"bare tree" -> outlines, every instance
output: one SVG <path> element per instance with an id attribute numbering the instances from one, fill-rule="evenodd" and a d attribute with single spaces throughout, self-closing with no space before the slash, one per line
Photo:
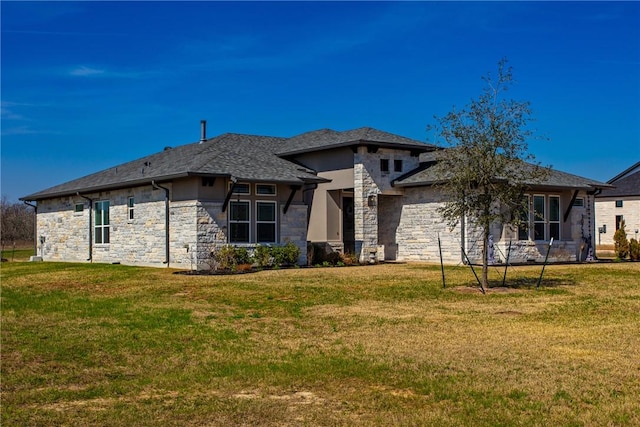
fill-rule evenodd
<path id="1" fill-rule="evenodd" d="M 3 248 L 8 244 L 12 244 L 16 242 L 32 242 L 34 238 L 34 217 L 33 208 L 21 203 L 8 201 L 5 195 L 1 197 L 0 204 L 0 218 L 1 222 L 0 231 L 0 242 Z"/>
<path id="2" fill-rule="evenodd" d="M 504 93 L 513 84 L 512 68 L 507 66 L 507 59 L 498 62 L 498 75 L 494 78 L 489 74 L 483 78 L 486 85 L 482 94 L 463 109 L 459 110 L 455 108 L 443 117 L 434 117 L 436 124 L 428 127 L 448 148 L 439 153 L 439 161 L 436 166 L 444 179 L 440 187 L 448 199 L 439 211 L 443 218 L 451 228 L 455 227 L 463 217 L 469 217 L 481 233 L 483 241 L 482 248 L 483 263 L 481 286 L 483 292 L 488 283 L 488 267 L 487 254 L 491 224 L 498 222 L 519 225 L 521 214 L 526 208 L 524 194 L 529 184 L 545 177 L 549 170 L 533 163 L 535 157 L 528 153 L 527 140 L 534 134 L 527 124 L 532 121 L 529 103 L 504 98 Z"/>

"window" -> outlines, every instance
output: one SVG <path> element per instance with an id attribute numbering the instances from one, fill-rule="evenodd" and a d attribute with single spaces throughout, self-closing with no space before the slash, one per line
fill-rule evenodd
<path id="1" fill-rule="evenodd" d="M 615 203 L 615 207 L 618 208 L 622 208 L 623 206 L 623 200 L 616 200 Z"/>
<path id="2" fill-rule="evenodd" d="M 250 203 L 247 201 L 231 201 L 229 208 L 229 241 L 232 243 L 248 243 L 250 240 Z"/>
<path id="3" fill-rule="evenodd" d="M 128 218 L 129 220 L 133 220 L 134 218 L 134 197 L 129 197 L 128 200 Z"/>
<path id="4" fill-rule="evenodd" d="M 573 207 L 584 207 L 584 198 L 576 198 L 573 203 Z"/>
<path id="5" fill-rule="evenodd" d="M 545 240 L 545 228 L 546 223 L 545 210 L 545 197 L 540 195 L 534 195 L 533 201 L 534 215 L 534 240 Z"/>
<path id="6" fill-rule="evenodd" d="M 616 215 L 615 220 L 615 226 L 616 232 L 619 228 L 620 229 L 622 221 L 624 221 L 623 216 L 621 215 Z"/>
<path id="7" fill-rule="evenodd" d="M 210 187 L 214 186 L 215 180 L 215 178 L 213 177 L 203 177 L 202 180 L 202 186 L 206 187 Z"/>
<path id="8" fill-rule="evenodd" d="M 394 160 L 394 171 L 397 172 L 402 172 L 403 166 L 403 162 L 401 159 L 398 159 Z"/>
<path id="9" fill-rule="evenodd" d="M 110 229 L 109 208 L 109 201 L 99 201 L 95 203 L 95 225 L 94 229 L 95 233 L 95 244 L 106 244 L 110 243 L 110 235 L 109 233 Z"/>
<path id="10" fill-rule="evenodd" d="M 256 194 L 261 195 L 266 195 L 275 196 L 276 194 L 276 186 L 272 184 L 256 184 Z"/>
<path id="11" fill-rule="evenodd" d="M 276 243 L 276 202 L 260 202 L 256 202 L 256 243 Z"/>
<path id="12" fill-rule="evenodd" d="M 526 196 L 526 205 L 524 210 L 520 212 L 520 225 L 518 228 L 518 240 L 529 240 L 529 226 L 530 218 L 529 220 L 530 202 L 530 196 Z"/>
<path id="13" fill-rule="evenodd" d="M 548 195 L 550 196 L 540 195 L 533 195 L 533 240 L 540 241 L 549 240 L 552 238 L 555 240 L 560 240 L 561 232 L 561 223 L 560 196 Z M 518 230 L 518 240 L 525 240 L 529 238 L 529 232 L 521 228 Z M 530 219 L 530 215 L 528 212 L 520 218 L 522 222 L 529 223 Z"/>
<path id="14" fill-rule="evenodd" d="M 560 196 L 549 196 L 549 211 L 548 215 L 549 219 L 549 241 L 552 237 L 555 241 L 560 239 Z"/>
<path id="15" fill-rule="evenodd" d="M 380 168 L 381 172 L 389 172 L 389 160 L 387 159 L 380 159 Z"/>
<path id="16" fill-rule="evenodd" d="M 84 203 L 79 203 L 75 204 L 75 213 L 82 213 L 84 209 Z"/>
<path id="17" fill-rule="evenodd" d="M 237 194 L 246 195 L 250 194 L 250 185 L 247 183 L 235 183 L 234 187 L 233 188 L 233 194 Z M 230 183 L 230 185 L 229 183 L 230 189 L 233 184 L 234 183 Z"/>

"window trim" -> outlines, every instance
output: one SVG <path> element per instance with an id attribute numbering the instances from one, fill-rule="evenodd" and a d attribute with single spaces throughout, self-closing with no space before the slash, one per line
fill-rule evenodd
<path id="1" fill-rule="evenodd" d="M 256 200 L 255 203 L 255 243 L 264 244 L 274 244 L 278 242 L 278 205 L 276 201 L 270 200 Z M 258 236 L 258 224 L 273 224 L 274 232 L 274 241 L 259 241 Z M 259 220 L 259 211 L 258 204 L 268 204 L 273 206 L 274 219 L 270 221 Z"/>
<path id="2" fill-rule="evenodd" d="M 135 217 L 134 213 L 135 205 L 135 197 L 130 195 L 127 199 L 128 221 L 131 222 L 133 221 Z"/>
<path id="3" fill-rule="evenodd" d="M 547 241 L 547 229 L 546 225 L 547 221 L 547 206 L 546 195 L 534 194 L 533 197 L 533 241 Z M 543 234 L 540 239 L 536 234 L 536 225 L 540 224 L 544 225 L 543 226 Z M 542 208 L 542 212 L 536 211 L 536 198 L 542 198 L 542 202 L 543 204 Z"/>
<path id="4" fill-rule="evenodd" d="M 383 173 L 389 173 L 389 159 L 383 158 L 381 158 L 380 161 L 380 171 Z"/>
<path id="5" fill-rule="evenodd" d="M 231 244 L 247 244 L 252 242 L 252 228 L 251 201 L 246 199 L 242 200 L 234 200 L 230 201 L 229 205 L 228 214 L 228 233 L 227 241 Z M 232 234 L 232 224 L 248 224 L 248 236 L 247 241 L 242 241 L 234 240 Z M 248 211 L 248 216 L 247 220 L 235 220 L 231 217 L 233 209 L 233 204 L 246 204 Z"/>
<path id="6" fill-rule="evenodd" d="M 228 187 L 230 191 L 233 185 L 234 186 L 232 195 L 250 196 L 251 194 L 251 184 L 246 182 L 237 182 L 235 185 L 231 182 L 230 181 Z M 237 191 L 239 187 L 240 186 L 246 186 L 247 190 L 246 192 Z"/>
<path id="7" fill-rule="evenodd" d="M 110 200 L 102 200 L 94 202 L 94 241 L 95 245 L 106 245 L 110 244 Z M 105 221 L 105 217 L 104 213 L 106 210 L 106 224 Z M 101 223 L 97 224 L 100 218 Z M 100 241 L 98 241 L 98 237 L 100 237 Z M 100 217 L 98 214 L 100 211 Z M 100 210 L 97 208 L 100 207 Z"/>
<path id="8" fill-rule="evenodd" d="M 254 189 L 256 196 L 267 197 L 273 197 L 277 196 L 277 185 L 275 184 L 255 183 L 255 189 Z M 263 193 L 258 190 L 259 187 L 269 187 L 273 189 L 273 193 Z"/>
<path id="9" fill-rule="evenodd" d="M 530 240 L 530 235 L 532 227 L 531 228 L 532 223 L 530 214 L 532 210 L 531 207 L 532 200 L 531 195 L 528 194 L 524 196 L 527 198 L 526 207 L 526 211 L 521 212 L 521 216 L 520 220 L 525 223 L 526 227 L 523 229 L 520 225 L 518 228 L 518 240 L 522 241 L 526 240 Z M 525 237 L 524 239 L 520 237 Z"/>
<path id="10" fill-rule="evenodd" d="M 562 213 L 562 199 L 560 194 L 526 194 L 528 211 L 522 216 L 527 218 L 527 228 L 526 232 L 518 228 L 518 234 L 517 236 L 519 241 L 525 241 L 521 237 L 527 236 L 527 240 L 532 240 L 536 242 L 544 242 L 550 240 L 552 233 L 551 228 L 552 224 L 557 224 L 558 229 L 557 236 L 553 236 L 557 241 L 562 239 L 562 230 L 563 226 Z M 551 220 L 551 199 L 558 199 L 557 220 Z M 539 213 L 535 211 L 536 197 L 542 198 L 543 206 L 543 212 Z M 536 225 L 543 224 L 543 235 L 539 239 L 536 235 Z"/>
<path id="11" fill-rule="evenodd" d="M 547 195 L 548 202 L 547 213 L 547 235 L 549 241 L 552 238 L 559 241 L 562 235 L 561 230 L 562 225 L 561 216 L 562 209 L 561 208 L 561 199 L 559 195 Z M 552 220 L 552 214 L 551 210 L 552 206 L 551 199 L 557 199 L 557 220 Z M 557 236 L 552 236 L 551 228 L 552 224 L 557 224 L 558 229 Z"/>

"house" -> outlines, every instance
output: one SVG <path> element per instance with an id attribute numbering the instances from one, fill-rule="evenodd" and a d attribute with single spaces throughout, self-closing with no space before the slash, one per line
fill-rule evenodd
<path id="1" fill-rule="evenodd" d="M 605 188 L 597 194 L 595 203 L 596 217 L 596 222 L 598 230 L 598 245 L 614 245 L 613 235 L 619 228 L 624 219 L 627 237 L 639 240 L 640 222 L 640 161 L 632 166 L 608 181 L 608 183 L 615 187 Z"/>
<path id="2" fill-rule="evenodd" d="M 362 262 L 387 260 L 408 261 L 439 261 L 438 239 L 442 244 L 442 256 L 447 263 L 462 263 L 462 248 L 474 262 L 481 259 L 478 234 L 470 221 L 463 219 L 457 228 L 450 230 L 435 211 L 444 201 L 433 172 L 435 146 L 371 128 L 361 128 L 342 132 L 326 129 L 309 132 L 290 138 L 227 134 L 207 139 L 203 121 L 201 141 L 176 147 L 23 197 L 25 201 L 37 201 L 37 225 L 40 251 L 45 260 L 85 261 L 162 266 L 190 269 L 211 268 L 211 253 L 214 248 L 229 244 L 254 248 L 259 244 L 284 244 L 290 241 L 301 249 L 300 263 L 305 264 L 307 243 L 322 244 L 327 250 L 354 253 Z M 532 182 L 529 195 L 531 228 L 514 232 L 508 225 L 497 224 L 492 231 L 497 261 L 504 260 L 509 249 L 509 260 L 515 262 L 541 261 L 551 238 L 556 240 L 550 261 L 581 261 L 588 258 L 595 225 L 593 208 L 594 194 L 606 184 L 554 170 L 544 182 Z"/>

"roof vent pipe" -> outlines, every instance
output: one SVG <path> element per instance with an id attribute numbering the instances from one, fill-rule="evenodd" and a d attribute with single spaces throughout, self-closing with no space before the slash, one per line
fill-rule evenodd
<path id="1" fill-rule="evenodd" d="M 201 120 L 201 136 L 200 143 L 202 143 L 206 141 L 206 120 Z"/>

